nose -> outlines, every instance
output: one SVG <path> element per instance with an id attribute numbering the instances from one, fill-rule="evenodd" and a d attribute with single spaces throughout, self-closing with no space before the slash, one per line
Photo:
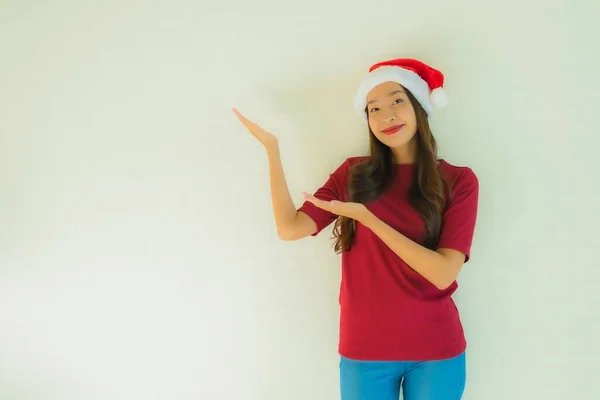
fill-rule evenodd
<path id="1" fill-rule="evenodd" d="M 395 121 L 396 118 L 394 114 L 390 112 L 389 114 L 385 116 L 382 120 L 383 123 L 389 123 Z"/>

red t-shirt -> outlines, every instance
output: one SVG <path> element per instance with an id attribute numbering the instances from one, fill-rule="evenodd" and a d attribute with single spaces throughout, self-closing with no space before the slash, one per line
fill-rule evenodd
<path id="1" fill-rule="evenodd" d="M 445 290 L 440 290 L 408 265 L 368 228 L 357 222 L 355 240 L 350 251 L 342 253 L 342 275 L 339 298 L 340 308 L 340 321 L 339 354 L 345 357 L 360 360 L 385 360 L 420 361 L 444 359 L 460 355 L 466 348 L 466 342 L 458 311 L 451 296 L 458 289 L 456 281 Z M 476 222 L 478 199 L 478 180 L 471 168 L 454 166 L 443 160 L 439 160 L 439 169 L 452 190 L 452 200 L 444 212 L 438 248 L 452 248 L 465 254 L 468 262 Z M 424 221 L 408 201 L 408 191 L 413 178 L 414 164 L 399 164 L 396 179 L 389 189 L 377 199 L 366 204 L 367 208 L 377 217 L 410 239 L 419 242 L 424 229 Z M 347 179 L 349 175 L 349 167 L 364 157 L 353 157 L 344 161 L 330 176 L 323 186 L 316 191 L 315 196 L 321 199 L 347 201 Z M 304 212 L 316 222 L 317 229 L 313 237 L 336 220 L 337 216 L 315 206 L 307 201 L 298 210 Z"/>

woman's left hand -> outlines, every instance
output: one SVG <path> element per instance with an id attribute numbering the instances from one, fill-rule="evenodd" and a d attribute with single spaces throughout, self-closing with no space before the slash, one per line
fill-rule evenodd
<path id="1" fill-rule="evenodd" d="M 329 201 L 321 200 L 310 194 L 305 192 L 304 195 L 305 200 L 324 210 L 328 211 L 334 214 L 350 218 L 362 223 L 371 215 L 371 213 L 364 204 L 353 202 L 343 202 L 335 200 Z"/>

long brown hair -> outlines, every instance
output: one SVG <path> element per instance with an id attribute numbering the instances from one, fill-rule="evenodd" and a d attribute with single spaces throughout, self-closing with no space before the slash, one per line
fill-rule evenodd
<path id="1" fill-rule="evenodd" d="M 438 243 L 443 213 L 449 197 L 447 185 L 438 168 L 437 145 L 430 128 L 426 113 L 419 103 L 410 92 L 406 90 L 409 99 L 413 106 L 416 115 L 417 127 L 416 139 L 417 143 L 417 153 L 413 181 L 409 194 L 410 203 L 422 217 L 425 227 L 423 242 L 424 246 L 433 249 Z M 394 156 L 391 149 L 377 139 L 369 126 L 370 149 L 369 156 L 351 167 L 348 182 L 348 201 L 363 203 L 376 199 L 388 188 L 395 178 Z M 336 253 L 351 250 L 355 235 L 355 220 L 341 216 L 336 220 L 333 230 L 335 240 L 334 249 Z"/>

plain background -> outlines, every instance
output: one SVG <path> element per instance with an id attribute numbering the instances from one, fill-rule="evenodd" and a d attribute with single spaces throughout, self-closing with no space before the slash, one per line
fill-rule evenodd
<path id="1" fill-rule="evenodd" d="M 293 199 L 299 207 L 303 191 L 315 191 L 344 158 L 365 153 L 367 130 L 352 109 L 352 97 L 370 64 L 399 56 L 419 58 L 445 72 L 449 106 L 434 117 L 433 126 L 442 157 L 455 164 L 471 166 L 480 179 L 480 211 L 471 260 L 461 272 L 456 299 L 469 341 L 466 399 L 597 399 L 600 263 L 598 259 L 598 114 L 600 83 L 597 73 L 598 1 L 511 0 L 491 3 L 476 1 L 286 1 L 266 0 L 219 2 L 175 1 L 4 1 L 0 2 L 0 398 L 4 400 L 259 399 L 334 399 L 339 397 L 337 343 L 340 260 L 331 247 L 331 226 L 317 237 L 291 243 L 278 241 L 271 212 L 266 154 L 244 129 L 231 111 L 232 106 L 279 137 L 284 165 Z"/>

